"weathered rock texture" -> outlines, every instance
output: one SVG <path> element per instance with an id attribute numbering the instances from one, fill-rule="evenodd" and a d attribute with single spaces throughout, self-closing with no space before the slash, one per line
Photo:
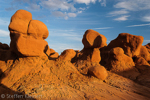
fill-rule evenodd
<path id="1" fill-rule="evenodd" d="M 131 57 L 138 55 L 139 55 L 141 46 L 142 46 L 143 41 L 143 37 L 142 36 L 138 36 L 132 35 L 128 33 L 121 33 L 117 38 L 113 40 L 108 44 L 107 49 L 110 50 L 115 47 L 121 47 L 124 51 L 125 54 Z"/>
<path id="2" fill-rule="evenodd" d="M 81 51 L 77 50 L 69 49 L 63 51 L 60 56 L 56 51 L 51 48 L 49 48 L 48 44 L 45 40 L 48 36 L 48 32 L 47 28 L 45 24 L 41 22 L 36 20 L 32 20 L 32 16 L 30 12 L 23 10 L 18 10 L 12 17 L 9 27 L 11 40 L 10 47 L 6 44 L 0 43 L 0 100 L 8 100 L 8 95 L 12 95 L 10 99 L 15 100 L 150 100 L 150 77 L 149 44 L 142 46 L 143 38 L 142 36 L 137 36 L 126 33 L 122 33 L 114 40 L 107 46 L 106 41 L 106 37 L 93 30 L 87 30 L 84 35 L 82 40 L 84 47 Z"/>

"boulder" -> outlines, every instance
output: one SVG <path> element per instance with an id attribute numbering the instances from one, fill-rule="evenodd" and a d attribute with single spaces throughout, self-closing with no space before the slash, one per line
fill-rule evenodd
<path id="1" fill-rule="evenodd" d="M 122 33 L 118 35 L 118 37 L 110 42 L 107 47 L 107 50 L 111 50 L 113 48 L 117 47 L 121 47 L 124 51 L 125 54 L 131 57 L 138 55 L 139 55 L 140 51 L 143 41 L 144 38 L 141 36 L 132 35 L 128 33 Z"/>
<path id="2" fill-rule="evenodd" d="M 46 39 L 48 37 L 49 33 L 47 27 L 43 22 L 36 20 L 31 20 L 28 28 L 28 33 L 27 31 L 28 35 L 30 35 L 37 39 Z"/>
<path id="3" fill-rule="evenodd" d="M 68 50 L 64 50 L 61 54 L 58 59 L 61 60 L 67 61 L 71 61 L 76 55 L 76 52 L 72 49 L 66 49 Z"/>
<path id="4" fill-rule="evenodd" d="M 16 11 L 16 13 L 11 17 L 11 21 L 9 25 L 9 30 L 13 30 L 17 31 L 21 33 L 27 34 L 27 30 L 29 25 L 29 23 L 32 19 L 32 14 L 29 12 L 25 10 L 20 10 Z"/>
<path id="5" fill-rule="evenodd" d="M 150 53 L 149 53 L 147 48 L 145 46 L 141 46 L 140 52 L 139 56 L 143 57 L 146 61 L 150 61 Z"/>
<path id="6" fill-rule="evenodd" d="M 38 40 L 30 36 L 26 37 L 25 37 L 22 35 L 20 35 L 20 36 L 16 42 L 15 44 L 16 44 L 17 51 L 15 51 L 17 55 L 18 55 L 22 56 L 20 55 L 27 56 L 36 56 L 45 55 L 43 51 L 45 50 L 48 45 L 48 43 L 44 40 Z"/>
<path id="7" fill-rule="evenodd" d="M 103 66 L 99 65 L 100 66 L 94 66 L 89 68 L 88 71 L 89 74 L 94 76 L 102 80 L 105 80 L 108 75 L 107 71 Z"/>
<path id="8" fill-rule="evenodd" d="M 89 29 L 90 30 L 87 30 L 83 36 L 82 42 L 84 46 L 84 48 L 100 48 L 106 46 L 107 46 L 106 40 L 107 41 L 106 37 L 104 35 L 100 34 L 97 32 L 93 30 Z"/>
<path id="9" fill-rule="evenodd" d="M 55 50 L 50 48 L 50 56 L 49 54 L 50 59 L 55 59 L 59 57 L 59 53 L 55 52 Z"/>

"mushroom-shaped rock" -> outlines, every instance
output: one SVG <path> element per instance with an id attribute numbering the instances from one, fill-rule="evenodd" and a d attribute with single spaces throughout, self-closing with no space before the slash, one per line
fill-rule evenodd
<path id="1" fill-rule="evenodd" d="M 48 37 L 49 33 L 47 27 L 43 22 L 36 20 L 31 20 L 28 28 L 28 33 L 27 31 L 28 35 L 30 35 L 37 39 L 46 39 Z"/>
<path id="2" fill-rule="evenodd" d="M 32 19 L 32 14 L 29 12 L 25 10 L 20 10 L 16 11 L 16 13 L 11 17 L 11 21 L 9 25 L 9 30 L 13 30 L 17 31 L 21 33 L 27 34 L 27 30 L 29 25 L 29 23 Z"/>
<path id="3" fill-rule="evenodd" d="M 84 46 L 84 48 L 100 48 L 106 46 L 107 46 L 106 40 L 107 41 L 106 37 L 104 35 L 100 34 L 97 32 L 93 30 L 89 29 L 90 30 L 87 30 L 83 36 L 82 42 Z"/>
<path id="4" fill-rule="evenodd" d="M 76 52 L 72 49 L 66 49 L 68 50 L 64 50 L 59 57 L 60 60 L 68 61 L 72 61 L 70 60 L 76 56 Z"/>
<path id="5" fill-rule="evenodd" d="M 121 47 L 124 51 L 125 54 L 131 57 L 138 55 L 139 55 L 141 46 L 142 46 L 143 40 L 144 38 L 142 36 L 138 36 L 132 35 L 128 33 L 120 33 L 122 34 L 118 34 L 120 35 L 115 39 L 110 42 L 107 47 L 107 50 L 111 50 L 113 48 L 117 47 Z"/>
<path id="6" fill-rule="evenodd" d="M 11 21 L 9 26 L 11 41 L 10 45 L 10 49 L 13 53 L 14 52 L 19 56 L 49 56 L 50 54 L 50 50 L 48 44 L 44 39 L 46 39 L 48 36 L 48 30 L 45 24 L 42 22 L 36 20 L 32 20 L 32 14 L 29 12 L 25 10 L 19 10 L 12 16 Z"/>
<path id="7" fill-rule="evenodd" d="M 94 76 L 102 80 L 105 80 L 108 75 L 107 71 L 103 66 L 99 65 L 100 66 L 93 66 L 88 69 L 88 72 L 89 74 Z"/>

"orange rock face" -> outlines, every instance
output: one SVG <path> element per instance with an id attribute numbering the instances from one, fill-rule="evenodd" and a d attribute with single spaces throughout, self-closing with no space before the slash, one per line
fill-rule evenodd
<path id="1" fill-rule="evenodd" d="M 48 37 L 49 33 L 47 27 L 44 23 L 37 20 L 32 20 L 32 14 L 30 12 L 23 10 L 19 10 L 12 16 L 11 21 L 9 27 L 11 40 L 10 47 L 11 51 L 15 52 L 18 56 L 49 56 L 50 52 L 48 44 L 44 39 L 46 39 Z"/>
<path id="2" fill-rule="evenodd" d="M 70 60 L 76 56 L 76 52 L 72 49 L 66 49 L 68 50 L 64 50 L 61 54 L 58 59 L 66 61 L 72 61 Z"/>
<path id="3" fill-rule="evenodd" d="M 107 70 L 102 66 L 93 66 L 95 67 L 90 67 L 88 70 L 88 72 L 89 74 L 94 76 L 102 80 L 105 80 L 108 75 Z"/>
<path id="4" fill-rule="evenodd" d="M 146 61 L 150 61 L 150 53 L 149 53 L 147 48 L 144 46 L 142 46 L 140 50 L 140 52 L 139 56 L 143 57 Z"/>
<path id="5" fill-rule="evenodd" d="M 128 33 L 123 33 L 119 34 L 119 36 L 114 40 L 113 40 L 108 44 L 107 49 L 109 50 L 115 47 L 121 47 L 124 51 L 125 54 L 131 57 L 138 55 L 139 55 L 141 46 L 142 46 L 143 41 L 143 37 L 142 36 L 138 36 L 132 35 Z"/>
<path id="6" fill-rule="evenodd" d="M 145 46 L 148 50 L 149 54 L 150 52 L 150 43 L 149 43 L 146 45 Z"/>
<path id="7" fill-rule="evenodd" d="M 106 59 L 106 63 L 102 66 L 105 66 L 107 70 L 108 69 L 110 71 L 118 74 L 129 78 L 130 77 L 131 79 L 135 79 L 139 74 L 138 70 L 134 67 L 135 65 L 131 57 L 128 56 L 124 54 L 124 52 L 122 48 L 118 47 L 117 47 L 115 48 L 114 48 L 109 51 L 108 52 L 108 57 Z M 134 72 L 134 76 L 133 74 Z"/>
<path id="8" fill-rule="evenodd" d="M 14 30 L 21 33 L 26 34 L 27 34 L 27 30 L 29 25 L 29 23 L 32 19 L 32 14 L 29 12 L 25 10 L 20 10 L 16 11 L 16 13 L 11 17 L 11 21 L 9 25 L 9 29 L 12 30 Z"/>
<path id="9" fill-rule="evenodd" d="M 48 37 L 49 33 L 47 27 L 43 22 L 36 20 L 31 20 L 28 28 L 28 33 L 31 37 L 32 36 L 37 39 L 46 39 Z"/>
<path id="10" fill-rule="evenodd" d="M 104 35 L 100 34 L 97 32 L 93 30 L 89 29 L 90 30 L 87 30 L 83 36 L 82 42 L 84 46 L 84 48 L 100 48 L 106 46 L 107 46 L 107 42 L 106 44 L 107 40 L 106 37 Z"/>

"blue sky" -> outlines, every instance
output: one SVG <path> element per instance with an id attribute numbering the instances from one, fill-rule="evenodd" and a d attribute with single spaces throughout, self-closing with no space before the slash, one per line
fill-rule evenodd
<path id="1" fill-rule="evenodd" d="M 144 40 L 143 45 L 150 43 L 150 0 L 1 0 L 0 3 L 0 42 L 9 44 L 10 42 L 8 27 L 10 20 L 11 17 L 17 10 L 22 9 L 26 10 L 32 13 L 33 17 L 33 19 L 42 21 L 43 22 L 47 25 L 49 32 L 49 36 L 46 40 L 49 44 L 50 48 L 52 48 L 58 52 L 60 53 L 64 50 L 67 49 L 71 49 L 80 50 L 83 48 L 82 39 L 84 32 L 88 29 L 92 29 L 99 32 L 99 33 L 104 35 L 107 39 L 107 43 L 116 38 L 120 32 L 121 33 L 126 32 L 135 35 L 140 35 L 144 37 Z"/>

